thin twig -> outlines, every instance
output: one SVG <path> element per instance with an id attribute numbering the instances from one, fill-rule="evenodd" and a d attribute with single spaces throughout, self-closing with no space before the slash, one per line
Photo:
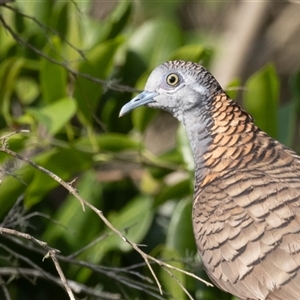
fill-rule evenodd
<path id="1" fill-rule="evenodd" d="M 173 278 L 182 289 L 188 297 L 192 300 L 193 300 L 193 297 L 191 295 L 183 285 L 180 281 L 170 270 L 165 267 L 162 268 L 168 273 L 171 278 Z"/>
<path id="2" fill-rule="evenodd" d="M 95 239 L 91 242 L 75 252 L 67 256 L 67 258 L 73 258 L 77 256 L 88 249 L 95 245 L 101 241 L 105 239 L 113 233 L 108 232 L 108 233 L 103 234 L 97 238 Z"/>
<path id="3" fill-rule="evenodd" d="M 61 281 L 59 277 L 54 277 L 49 273 L 45 272 L 49 275 L 46 278 L 43 273 L 38 270 L 29 268 L 11 267 L 0 267 L 0 275 L 7 276 L 13 276 L 15 277 L 21 275 L 25 277 L 32 277 L 36 278 L 47 279 L 53 282 L 58 285 L 63 286 Z M 97 289 L 93 289 L 81 283 L 76 282 L 71 280 L 68 280 L 69 285 L 75 293 L 84 293 L 88 295 L 96 297 L 100 297 L 101 299 L 105 299 L 116 300 L 121 298 L 120 294 L 115 293 L 104 292 Z"/>
<path id="4" fill-rule="evenodd" d="M 202 279 L 194 274 L 189 272 L 173 266 L 151 256 L 142 251 L 137 244 L 127 239 L 125 235 L 111 224 L 106 218 L 103 214 L 103 212 L 98 209 L 84 199 L 78 194 L 77 190 L 57 176 L 50 171 L 38 165 L 26 157 L 24 157 L 11 150 L 7 148 L 7 142 L 4 138 L 3 146 L 0 148 L 0 152 L 4 152 L 23 161 L 27 163 L 33 167 L 48 175 L 56 181 L 63 186 L 75 197 L 79 200 L 82 206 L 83 210 L 85 206 L 87 206 L 94 211 L 109 228 L 125 242 L 129 244 L 133 249 L 141 255 L 148 267 L 154 279 L 159 290 L 160 294 L 163 294 L 162 288 L 160 283 L 149 261 L 152 261 L 165 268 L 178 271 L 189 276 L 194 278 L 204 283 L 208 286 L 213 286 L 212 284 Z"/>
<path id="5" fill-rule="evenodd" d="M 35 23 L 41 28 L 46 30 L 56 35 L 57 36 L 69 46 L 73 49 L 84 59 L 86 59 L 84 52 L 84 51 L 76 47 L 70 42 L 59 32 L 51 27 L 49 27 L 34 17 L 23 13 L 14 7 L 8 6 L 10 5 L 5 5 L 6 8 L 11 10 L 15 13 L 34 22 Z"/>
<path id="6" fill-rule="evenodd" d="M 47 254 L 44 256 L 43 260 L 46 258 L 51 257 L 52 260 L 60 277 L 63 284 L 71 300 L 75 300 L 75 298 L 71 289 L 66 279 L 62 270 L 56 257 L 56 253 L 60 253 L 60 251 L 56 249 L 49 247 L 46 242 L 41 241 L 26 233 L 24 233 L 17 231 L 16 230 L 2 227 L 0 227 L 0 234 L 7 234 L 12 235 L 26 239 L 34 242 L 43 248 L 47 251 Z"/>
<path id="7" fill-rule="evenodd" d="M 0 286 L 2 287 L 3 293 L 5 297 L 6 300 L 11 300 L 11 297 L 9 292 L 6 286 L 6 284 L 2 278 L 2 276 L 0 276 Z"/>
<path id="8" fill-rule="evenodd" d="M 56 256 L 56 251 L 51 250 L 45 255 L 47 256 L 44 256 L 43 260 L 46 258 L 51 257 L 52 261 L 53 261 L 60 278 L 71 300 L 75 300 L 75 298 L 73 294 L 72 290 L 69 285 L 57 259 Z"/>
<path id="9" fill-rule="evenodd" d="M 30 235 L 26 233 L 23 233 L 13 229 L 2 227 L 0 227 L 0 234 L 7 234 L 12 235 L 26 239 L 32 241 L 37 244 L 43 248 L 48 252 L 52 251 L 58 253 L 60 253 L 61 252 L 57 249 L 52 248 L 48 246 L 46 242 L 39 240 Z"/>
<path id="10" fill-rule="evenodd" d="M 155 297 L 155 298 L 163 300 L 164 299 L 151 292 L 154 290 L 156 291 L 155 286 L 146 284 L 139 280 L 137 281 L 134 280 L 119 274 L 117 273 L 127 273 L 136 276 L 141 279 L 150 283 L 154 283 L 150 278 L 139 273 L 134 271 L 128 271 L 129 267 L 121 268 L 100 266 L 95 264 L 84 261 L 78 260 L 61 255 L 57 255 L 57 257 L 60 261 L 76 265 L 82 267 L 88 268 L 93 271 L 104 275 L 113 279 L 117 282 L 119 282 L 132 288 L 135 288 Z M 30 244 L 26 243 L 27 244 L 23 243 L 20 239 L 16 239 L 11 236 L 7 235 L 6 238 L 10 239 L 10 240 L 18 245 L 27 249 L 43 255 L 45 253 L 41 249 L 37 248 L 33 248 Z M 145 261 L 144 263 L 136 264 L 135 267 L 145 266 Z M 73 287 L 70 282 L 70 287 L 75 291 Z"/>
<path id="11" fill-rule="evenodd" d="M 61 178 L 50 171 L 37 164 L 31 160 L 26 157 L 22 156 L 11 150 L 7 148 L 7 139 L 11 136 L 18 133 L 27 133 L 30 131 L 26 130 L 20 130 L 6 135 L 2 138 L 3 142 L 2 143 L 2 147 L 0 148 L 0 152 L 4 152 L 14 157 L 27 163 L 33 167 L 46 174 L 63 186 L 80 201 L 83 211 L 85 211 L 85 207 L 84 206 L 87 202 L 78 194 L 75 188 L 73 188 L 71 184 L 64 181 Z M 70 183 L 74 184 L 74 180 Z"/>
<path id="12" fill-rule="evenodd" d="M 95 83 L 100 84 L 104 86 L 108 89 L 124 92 L 138 92 L 140 91 L 136 89 L 129 86 L 119 84 L 113 81 L 108 81 L 101 79 L 95 77 L 91 75 L 86 73 L 82 73 L 71 68 L 68 64 L 68 62 L 62 62 L 55 59 L 47 55 L 42 51 L 39 49 L 35 47 L 27 41 L 23 39 L 15 32 L 12 29 L 5 21 L 1 14 L 0 15 L 0 21 L 5 29 L 6 29 L 17 43 L 30 49 L 37 54 L 52 63 L 58 65 L 62 67 L 72 74 L 73 76 L 78 77 L 82 77 L 91 81 Z"/>

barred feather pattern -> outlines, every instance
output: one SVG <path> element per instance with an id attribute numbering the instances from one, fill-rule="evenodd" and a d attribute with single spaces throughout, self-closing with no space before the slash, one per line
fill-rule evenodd
<path id="1" fill-rule="evenodd" d="M 217 93 L 211 103 L 211 114 L 213 121 L 209 130 L 212 137 L 212 141 L 203 155 L 203 167 L 206 171 L 204 179 L 195 184 L 195 195 L 193 208 L 193 224 L 195 237 L 199 252 L 208 275 L 215 284 L 224 290 L 231 293 L 244 300 L 300 300 L 300 159 L 296 153 L 278 142 L 256 127 L 252 121 L 252 117 L 241 108 L 224 93 Z M 197 179 L 197 173 L 202 170 L 195 170 Z"/>
<path id="2" fill-rule="evenodd" d="M 255 126 L 252 117 L 235 102 L 228 97 L 212 74 L 199 64 L 179 60 L 167 62 L 157 67 L 149 77 L 144 91 L 122 107 L 120 116 L 142 105 L 165 110 L 169 112 L 185 125 L 195 160 L 195 185 L 193 209 L 193 226 L 196 243 L 204 266 L 211 280 L 220 288 L 244 300 L 300 300 L 300 157 L 293 151 L 272 138 Z"/>

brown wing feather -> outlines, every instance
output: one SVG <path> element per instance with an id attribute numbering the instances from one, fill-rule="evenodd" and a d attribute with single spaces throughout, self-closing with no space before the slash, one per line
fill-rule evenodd
<path id="1" fill-rule="evenodd" d="M 279 147 L 276 151 L 284 151 L 280 156 L 286 157 L 289 164 L 282 168 L 284 163 L 282 159 L 278 161 L 277 166 L 260 163 L 260 167 L 254 166 L 245 170 L 232 171 L 218 179 L 216 179 L 201 190 L 194 202 L 193 215 L 193 222 L 195 235 L 199 251 L 208 274 L 218 286 L 242 299 L 263 299 L 300 300 L 300 273 L 300 171 L 298 160 L 295 162 L 289 158 L 295 153 L 286 153 L 284 148 Z"/>
<path id="2" fill-rule="evenodd" d="M 212 108 L 212 115 L 214 119 L 214 125 L 210 130 L 214 140 L 204 154 L 203 171 L 205 175 L 204 179 L 196 182 L 195 198 L 193 210 L 193 221 L 194 231 L 199 252 L 206 270 L 213 282 L 223 289 L 237 296 L 241 299 L 256 300 L 300 300 L 300 159 L 295 152 L 284 146 L 260 130 L 254 125 L 250 116 L 224 94 L 216 95 Z M 195 170 L 199 174 L 202 170 Z"/>

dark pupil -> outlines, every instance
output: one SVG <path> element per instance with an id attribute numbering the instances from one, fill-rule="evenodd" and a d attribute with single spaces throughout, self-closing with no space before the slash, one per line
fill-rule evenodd
<path id="1" fill-rule="evenodd" d="M 172 85 L 173 84 L 176 82 L 176 78 L 173 74 L 173 76 L 170 76 L 169 81 Z"/>

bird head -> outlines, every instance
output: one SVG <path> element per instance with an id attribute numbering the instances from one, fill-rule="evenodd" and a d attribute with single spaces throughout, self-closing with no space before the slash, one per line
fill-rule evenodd
<path id="1" fill-rule="evenodd" d="M 221 90 L 221 88 L 214 78 L 205 68 L 198 64 L 191 62 L 178 60 L 174 61 L 170 61 L 160 65 L 152 71 L 146 83 L 145 90 L 122 107 L 119 115 L 122 116 L 136 108 L 144 105 L 149 107 L 162 109 L 171 113 L 181 121 L 182 121 L 184 114 L 195 107 L 202 107 L 209 101 L 216 91 Z"/>

